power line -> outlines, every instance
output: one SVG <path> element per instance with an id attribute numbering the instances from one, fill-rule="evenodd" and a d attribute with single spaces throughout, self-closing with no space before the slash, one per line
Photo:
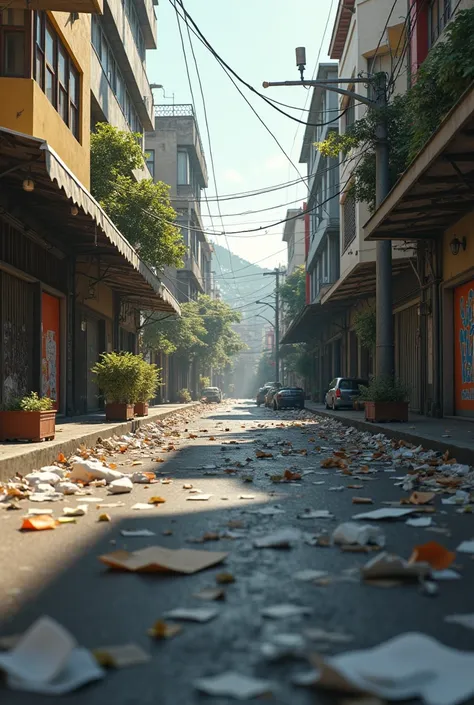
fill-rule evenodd
<path id="1" fill-rule="evenodd" d="M 188 25 L 188 19 L 194 27 L 193 33 L 195 34 L 222 66 L 232 73 L 234 77 L 251 91 L 257 95 L 275 110 L 284 115 L 288 118 L 298 123 L 315 127 L 321 127 L 332 123 L 338 120 L 346 111 L 344 110 L 338 117 L 323 123 L 308 123 L 292 116 L 279 108 L 270 100 L 258 91 L 250 84 L 242 78 L 222 58 L 215 50 L 203 34 L 196 23 L 185 8 L 182 0 L 176 0 L 180 6 L 185 16 L 183 19 Z M 178 11 L 174 4 L 175 0 L 170 0 L 177 13 Z"/>

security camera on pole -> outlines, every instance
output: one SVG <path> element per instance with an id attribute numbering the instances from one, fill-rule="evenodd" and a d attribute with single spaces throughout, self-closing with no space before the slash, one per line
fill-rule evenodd
<path id="1" fill-rule="evenodd" d="M 263 88 L 287 86 L 321 87 L 364 103 L 372 110 L 378 110 L 379 118 L 376 129 L 376 207 L 380 205 L 390 190 L 389 158 L 386 121 L 387 91 L 387 77 L 385 73 L 379 73 L 366 77 L 336 78 L 317 80 L 304 80 L 304 74 L 306 63 L 306 52 L 304 47 L 297 47 L 296 52 L 296 64 L 301 76 L 301 81 L 263 82 Z M 387 377 L 394 375 L 394 338 L 392 304 L 392 244 L 390 240 L 379 240 L 376 244 L 376 376 Z M 370 84 L 375 97 L 371 98 L 340 87 L 336 84 L 352 85 L 357 83 Z"/>

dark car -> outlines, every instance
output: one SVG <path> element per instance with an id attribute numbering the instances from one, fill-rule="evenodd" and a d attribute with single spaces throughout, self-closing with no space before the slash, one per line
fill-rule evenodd
<path id="1" fill-rule="evenodd" d="M 299 387 L 284 387 L 276 391 L 273 397 L 273 410 L 279 410 L 284 408 L 295 407 L 303 409 L 305 405 L 305 394 L 303 389 Z"/>
<path id="2" fill-rule="evenodd" d="M 265 397 L 267 392 L 271 387 L 271 385 L 265 385 L 259 389 L 256 396 L 256 405 L 259 406 L 265 403 Z"/>
<path id="3" fill-rule="evenodd" d="M 209 387 L 203 389 L 201 395 L 201 401 L 208 403 L 220 403 L 222 400 L 222 395 L 220 389 L 217 387 Z"/>
<path id="4" fill-rule="evenodd" d="M 359 386 L 368 386 L 368 380 L 359 378 L 349 377 L 336 377 L 330 383 L 329 388 L 325 396 L 325 403 L 326 409 L 331 409 L 335 410 L 346 407 L 352 408 L 354 400 L 360 395 L 360 391 Z"/>

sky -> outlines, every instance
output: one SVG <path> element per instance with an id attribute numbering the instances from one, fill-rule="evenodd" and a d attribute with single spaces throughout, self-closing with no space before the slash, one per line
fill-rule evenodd
<path id="1" fill-rule="evenodd" d="M 225 228 L 228 239 L 218 234 L 216 241 L 249 261 L 270 267 L 286 264 L 286 244 L 282 241 L 283 225 L 269 226 L 285 217 L 287 208 L 299 207 L 306 198 L 305 184 L 288 186 L 268 194 L 224 201 L 226 196 L 282 184 L 306 176 L 306 165 L 298 163 L 305 127 L 280 114 L 239 83 L 240 88 L 295 164 L 296 170 L 246 103 L 216 60 L 195 36 L 191 34 L 205 98 L 218 195 L 222 200 L 217 204 L 211 165 L 210 151 L 199 85 L 184 23 L 183 30 L 199 126 L 209 172 L 208 200 L 212 218 L 208 217 L 206 203 L 202 200 L 203 220 L 207 231 L 221 233 Z M 269 97 L 299 108 L 308 107 L 311 93 L 303 88 L 260 88 L 263 81 L 297 80 L 299 76 L 295 63 L 295 46 L 306 46 L 307 64 L 306 78 L 311 78 L 317 61 L 328 61 L 327 52 L 338 0 L 302 0 L 298 3 L 282 0 L 183 0 L 185 7 L 213 48 L 242 78 Z M 157 7 L 158 49 L 147 52 L 147 71 L 150 82 L 164 85 L 166 98 L 160 90 L 154 90 L 156 103 L 177 103 L 192 103 L 174 7 L 169 0 L 161 0 Z M 304 119 L 308 115 L 300 110 L 286 110 L 293 116 Z M 232 234 L 232 232 L 262 227 L 261 232 Z M 249 212 L 279 206 L 262 213 Z M 216 277 L 220 273 L 217 262 Z"/>

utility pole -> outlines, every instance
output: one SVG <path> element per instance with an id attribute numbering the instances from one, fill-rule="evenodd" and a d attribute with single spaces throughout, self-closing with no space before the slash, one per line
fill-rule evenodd
<path id="1" fill-rule="evenodd" d="M 271 304 L 262 301 L 258 301 L 255 303 L 265 303 L 275 309 L 275 368 L 276 382 L 280 382 L 280 356 L 279 345 L 280 331 L 279 327 L 280 311 L 280 300 L 279 291 L 280 275 L 285 275 L 287 271 L 281 270 L 277 267 L 272 271 L 263 273 L 263 276 L 275 276 L 275 284 L 276 288 L 275 293 L 275 307 Z"/>
<path id="2" fill-rule="evenodd" d="M 296 61 L 301 77 L 301 81 L 263 82 L 263 88 L 288 86 L 319 87 L 352 98 L 365 104 L 372 110 L 377 110 L 379 117 L 376 129 L 376 208 L 380 205 L 387 195 L 390 189 L 389 155 L 385 109 L 387 105 L 387 77 L 383 72 L 364 78 L 357 77 L 314 80 L 305 80 L 303 76 L 306 64 L 306 54 L 304 46 L 296 49 Z M 392 303 L 392 240 L 379 240 L 376 244 L 376 377 L 392 377 L 395 371 L 394 338 Z M 370 84 L 376 97 L 371 98 L 340 87 L 336 84 L 345 84 L 352 85 L 357 83 Z"/>

